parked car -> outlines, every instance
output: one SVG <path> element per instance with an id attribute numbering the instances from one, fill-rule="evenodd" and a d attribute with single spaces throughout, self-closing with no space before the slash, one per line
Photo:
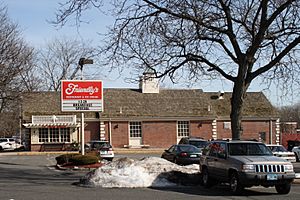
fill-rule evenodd
<path id="1" fill-rule="evenodd" d="M 177 145 L 173 145 L 168 149 L 164 151 L 161 157 L 171 162 L 173 162 L 180 165 L 197 164 L 199 164 L 200 151 L 199 148 L 196 147 L 192 145 L 186 144 L 175 144 Z"/>
<path id="2" fill-rule="evenodd" d="M 200 153 L 202 153 L 203 148 L 205 148 L 208 143 L 208 141 L 202 138 L 192 137 L 184 137 L 186 138 L 181 138 L 181 140 L 177 143 L 180 144 L 188 144 L 193 145 L 200 149 Z"/>
<path id="3" fill-rule="evenodd" d="M 112 161 L 114 157 L 114 152 L 111 145 L 108 141 L 100 140 L 94 140 L 85 144 L 85 150 L 86 152 L 97 151 L 99 153 L 100 157 L 107 160 Z"/>
<path id="4" fill-rule="evenodd" d="M 295 174 L 292 163 L 279 157 L 274 156 L 270 149 L 264 144 L 260 142 L 235 140 L 231 141 L 220 141 L 216 140 L 211 142 L 200 157 L 200 170 L 204 187 L 209 187 L 219 182 L 229 183 L 231 192 L 235 194 L 240 194 L 245 187 L 260 186 L 268 187 L 275 186 L 277 192 L 281 194 L 286 194 L 290 192 L 291 184 L 295 178 Z"/>
<path id="5" fill-rule="evenodd" d="M 272 154 L 278 157 L 280 157 L 291 162 L 296 162 L 296 157 L 294 152 L 292 152 L 288 151 L 285 147 L 281 145 L 271 144 L 267 144 L 266 146 L 270 148 L 270 150 L 274 153 Z"/>
<path id="6" fill-rule="evenodd" d="M 0 151 L 8 150 L 6 151 L 11 150 L 9 151 L 20 149 L 22 148 L 22 145 L 18 143 L 13 139 L 15 138 L 0 138 Z"/>
<path id="7" fill-rule="evenodd" d="M 299 162 L 300 156 L 300 146 L 294 146 L 292 149 L 292 153 L 293 151 L 296 157 L 296 161 Z"/>

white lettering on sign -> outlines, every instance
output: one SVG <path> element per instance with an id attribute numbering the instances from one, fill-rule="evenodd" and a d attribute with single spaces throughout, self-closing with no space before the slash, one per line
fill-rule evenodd
<path id="1" fill-rule="evenodd" d="M 90 95 L 94 95 L 93 94 L 98 92 L 99 90 L 99 88 L 97 87 L 90 86 L 87 88 L 81 88 L 77 86 L 79 85 L 71 83 L 70 83 L 66 89 L 65 88 L 65 93 L 68 95 L 70 95 L 74 93 L 89 93 Z"/>

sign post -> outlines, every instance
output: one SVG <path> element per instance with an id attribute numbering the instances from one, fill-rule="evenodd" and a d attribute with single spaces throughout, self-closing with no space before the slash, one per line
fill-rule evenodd
<path id="1" fill-rule="evenodd" d="M 98 80 L 63 80 L 61 83 L 61 110 L 64 112 L 81 112 L 81 152 L 84 156 L 84 112 L 103 112 L 103 92 L 102 81 Z"/>

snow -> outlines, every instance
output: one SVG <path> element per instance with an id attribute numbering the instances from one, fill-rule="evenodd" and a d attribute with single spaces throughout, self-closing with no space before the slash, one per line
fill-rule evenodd
<path id="1" fill-rule="evenodd" d="M 81 180 L 80 183 L 85 186 L 96 186 L 108 188 L 124 188 L 151 187 L 167 187 L 179 185 L 194 184 L 198 184 L 200 179 L 199 178 L 199 165 L 194 164 L 186 166 L 180 166 L 176 164 L 170 162 L 164 159 L 156 157 L 152 157 L 144 158 L 140 160 L 135 160 L 125 157 L 108 163 L 84 176 Z"/>

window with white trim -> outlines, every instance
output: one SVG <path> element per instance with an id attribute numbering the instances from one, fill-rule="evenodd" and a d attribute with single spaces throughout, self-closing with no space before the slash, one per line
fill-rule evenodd
<path id="1" fill-rule="evenodd" d="M 70 142 L 70 128 L 39 128 L 39 142 L 55 143 L 60 142 Z"/>
<path id="2" fill-rule="evenodd" d="M 39 142 L 48 142 L 48 128 L 39 128 Z"/>
<path id="3" fill-rule="evenodd" d="M 129 128 L 130 130 L 130 137 L 142 137 L 142 129 L 141 122 L 130 122 Z"/>
<path id="4" fill-rule="evenodd" d="M 60 130 L 61 142 L 70 142 L 70 128 L 61 128 Z"/>
<path id="5" fill-rule="evenodd" d="M 189 121 L 178 121 L 177 124 L 177 136 L 180 137 L 187 137 L 189 136 L 190 128 L 189 129 L 190 124 Z"/>

